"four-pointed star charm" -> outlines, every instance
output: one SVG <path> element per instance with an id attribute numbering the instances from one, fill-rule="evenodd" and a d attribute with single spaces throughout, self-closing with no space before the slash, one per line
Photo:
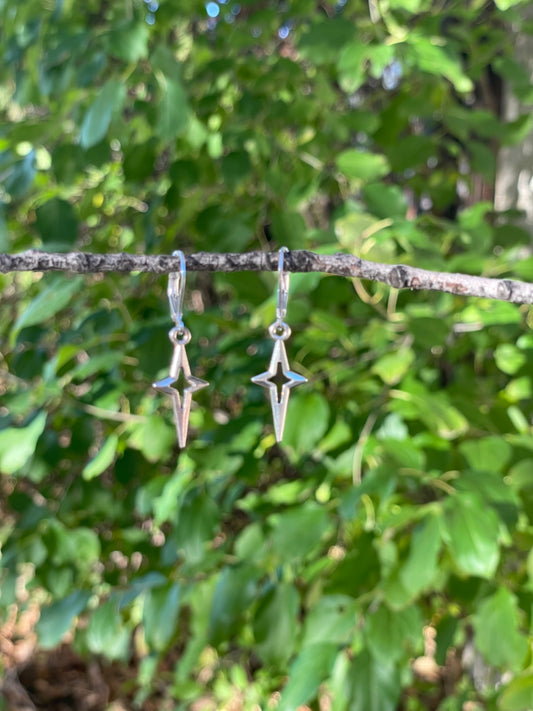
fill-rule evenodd
<path id="1" fill-rule="evenodd" d="M 184 448 L 186 444 L 192 398 L 193 393 L 208 386 L 208 382 L 192 375 L 184 344 L 175 342 L 173 356 L 168 377 L 153 383 L 153 388 L 159 392 L 170 395 L 172 399 L 178 441 L 180 448 Z M 179 382 L 182 373 L 184 384 L 181 391 L 176 386 Z"/>
<path id="2" fill-rule="evenodd" d="M 282 339 L 276 339 L 268 370 L 252 378 L 252 382 L 269 389 L 275 433 L 277 442 L 281 442 L 284 429 L 290 392 L 292 388 L 307 382 L 305 377 L 295 372 L 290 370 L 284 343 Z"/>

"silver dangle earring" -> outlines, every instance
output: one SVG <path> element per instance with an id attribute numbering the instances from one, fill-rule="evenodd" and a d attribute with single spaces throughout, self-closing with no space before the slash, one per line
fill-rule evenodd
<path id="1" fill-rule="evenodd" d="M 153 383 L 152 387 L 157 391 L 171 396 L 172 400 L 177 436 L 180 448 L 184 448 L 186 444 L 192 398 L 193 393 L 208 386 L 209 383 L 192 375 L 185 348 L 191 338 L 191 333 L 183 322 L 183 304 L 186 276 L 186 267 L 184 253 L 178 250 L 173 252 L 173 256 L 178 256 L 180 260 L 180 273 L 175 272 L 169 273 L 167 293 L 169 300 L 171 315 L 175 325 L 169 332 L 169 338 L 173 346 L 173 354 L 168 377 Z"/>
<path id="2" fill-rule="evenodd" d="M 275 341 L 271 360 L 267 371 L 251 378 L 252 382 L 269 390 L 276 441 L 281 442 L 285 425 L 289 396 L 292 388 L 307 382 L 305 377 L 295 372 L 290 370 L 284 342 L 291 334 L 291 329 L 284 321 L 287 311 L 289 287 L 289 273 L 284 270 L 284 255 L 289 251 L 285 246 L 279 250 L 278 267 L 278 286 L 276 319 L 268 329 L 270 337 Z"/>

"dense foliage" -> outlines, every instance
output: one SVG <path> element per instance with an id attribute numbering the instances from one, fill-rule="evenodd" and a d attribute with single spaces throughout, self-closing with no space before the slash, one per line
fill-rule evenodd
<path id="1" fill-rule="evenodd" d="M 283 445 L 275 445 L 267 400 L 249 378 L 265 369 L 272 349 L 266 333 L 275 310 L 275 278 L 272 274 L 189 275 L 185 321 L 193 335 L 188 351 L 193 371 L 212 385 L 196 394 L 188 448 L 178 451 L 169 403 L 149 386 L 165 374 L 171 354 L 166 279 L 141 274 L 77 276 L 20 274 L 1 276 L 0 329 L 1 610 L 42 605 L 37 629 L 42 649 L 54 648 L 71 628 L 79 653 L 139 663 L 134 703 L 157 696 L 160 709 L 295 709 L 302 704 L 334 711 L 532 709 L 533 674 L 528 635 L 533 623 L 533 444 L 531 424 L 533 343 L 530 308 L 440 294 L 398 293 L 384 286 L 313 274 L 292 275 L 288 317 L 294 334 L 286 344 L 292 365 L 310 380 L 292 393 Z M 528 32 L 516 2 L 400 0 L 360 2 L 193 0 L 0 1 L 2 54 L 0 98 L 0 248 L 161 253 L 287 247 L 350 252 L 369 259 L 495 276 L 531 278 L 530 236 L 492 208 L 497 146 L 517 142 L 530 128 L 530 115 L 506 124 L 499 118 L 503 83 L 526 103 L 533 98 L 527 73 L 513 58 L 513 24 Z"/>

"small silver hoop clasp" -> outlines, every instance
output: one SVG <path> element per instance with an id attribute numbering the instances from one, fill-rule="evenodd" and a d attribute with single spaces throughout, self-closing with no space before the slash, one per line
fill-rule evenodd
<path id="1" fill-rule="evenodd" d="M 271 324 L 268 330 L 269 334 L 272 339 L 277 340 L 285 341 L 290 337 L 291 333 L 291 329 L 288 324 L 278 318 L 276 321 Z"/>
<path id="2" fill-rule="evenodd" d="M 175 250 L 172 255 L 180 258 L 180 271 L 169 273 L 167 292 L 170 306 L 171 316 L 176 326 L 181 329 L 184 329 L 183 318 L 183 305 L 186 277 L 186 265 L 184 253 L 180 250 Z"/>
<path id="3" fill-rule="evenodd" d="M 186 327 L 182 325 L 177 325 L 169 331 L 169 338 L 171 342 L 175 345 L 186 345 L 190 342 L 191 338 L 191 334 L 190 330 Z"/>

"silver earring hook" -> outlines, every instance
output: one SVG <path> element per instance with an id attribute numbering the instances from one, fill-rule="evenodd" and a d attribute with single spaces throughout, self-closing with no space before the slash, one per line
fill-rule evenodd
<path id="1" fill-rule="evenodd" d="M 288 247 L 282 247 L 279 249 L 278 264 L 278 290 L 276 316 L 279 321 L 284 321 L 287 311 L 290 273 L 284 270 L 284 255 L 289 252 Z"/>
<path id="2" fill-rule="evenodd" d="M 183 319 L 183 305 L 186 277 L 186 267 L 185 256 L 181 250 L 175 250 L 172 254 L 173 257 L 179 257 L 180 261 L 180 271 L 169 273 L 167 292 L 170 306 L 171 316 L 176 326 L 180 328 L 184 328 Z"/>

